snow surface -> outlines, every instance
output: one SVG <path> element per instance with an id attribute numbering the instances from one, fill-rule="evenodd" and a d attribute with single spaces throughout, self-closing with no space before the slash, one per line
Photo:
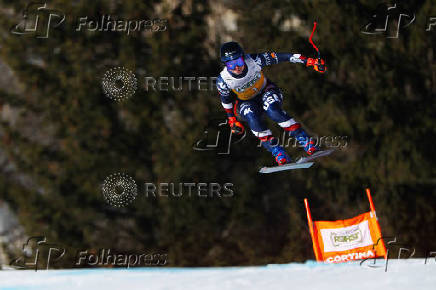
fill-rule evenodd
<path id="1" fill-rule="evenodd" d="M 0 271 L 0 289 L 57 289 L 145 289 L 158 290 L 197 289 L 206 290 L 247 289 L 251 290 L 310 289 L 336 290 L 341 289 L 365 290 L 374 289 L 419 289 L 436 289 L 436 261 L 434 257 L 425 263 L 424 259 L 389 260 L 386 273 L 384 260 L 377 260 L 376 264 L 377 268 L 369 267 L 373 262 L 369 260 L 361 265 L 357 262 L 335 265 L 316 263 L 311 261 L 301 264 L 297 263 L 250 267 L 198 268 L 141 268 L 119 269 L 85 269 L 63 270 L 6 270 Z"/>

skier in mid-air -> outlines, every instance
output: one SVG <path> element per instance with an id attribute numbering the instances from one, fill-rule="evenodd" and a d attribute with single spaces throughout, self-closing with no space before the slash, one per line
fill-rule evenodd
<path id="1" fill-rule="evenodd" d="M 247 122 L 254 135 L 260 139 L 262 146 L 272 153 L 278 165 L 290 163 L 291 159 L 282 146 L 278 145 L 278 141 L 267 127 L 262 117 L 264 112 L 281 127 L 299 142 L 309 156 L 319 150 L 315 143 L 301 126 L 282 109 L 283 96 L 279 88 L 264 75 L 262 67 L 283 62 L 300 63 L 321 73 L 326 72 L 325 62 L 321 59 L 308 58 L 300 54 L 267 52 L 256 54 L 246 54 L 237 42 L 226 42 L 221 46 L 220 53 L 221 61 L 225 66 L 218 77 L 216 83 L 222 105 L 227 113 L 229 124 L 233 134 L 242 134 L 245 128 L 236 118 L 237 114 Z"/>

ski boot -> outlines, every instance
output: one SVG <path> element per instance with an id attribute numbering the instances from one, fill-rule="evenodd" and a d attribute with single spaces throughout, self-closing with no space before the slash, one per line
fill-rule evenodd
<path id="1" fill-rule="evenodd" d="M 278 146 L 279 140 L 270 135 L 268 136 L 262 137 L 260 138 L 262 146 L 270 152 L 271 152 L 275 159 L 278 164 L 279 165 L 281 165 L 291 162 L 291 159 L 284 149 L 284 148 L 279 145 Z"/>
<path id="2" fill-rule="evenodd" d="M 284 149 L 284 148 L 278 145 L 272 149 L 272 154 L 275 158 L 275 159 L 278 164 L 279 165 L 283 165 L 291 162 L 291 159 Z"/>
<path id="3" fill-rule="evenodd" d="M 287 128 L 284 129 L 289 132 L 290 136 L 295 138 L 304 149 L 307 154 L 310 155 L 320 150 L 318 146 L 316 146 L 314 141 L 305 131 L 298 122 L 295 124 Z"/>

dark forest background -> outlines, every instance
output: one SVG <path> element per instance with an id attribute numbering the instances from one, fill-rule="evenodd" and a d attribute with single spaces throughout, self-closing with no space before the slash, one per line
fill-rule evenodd
<path id="1" fill-rule="evenodd" d="M 401 6 L 417 16 L 413 24 L 400 30 L 399 38 L 388 38 L 390 32 L 370 35 L 360 32 L 380 3 L 376 1 L 224 1 L 222 5 L 238 15 L 237 31 L 212 34 L 209 20 L 214 17 L 210 2 L 203 1 L 174 2 L 172 10 L 159 1 L 48 1 L 48 5 L 65 13 L 67 22 L 51 31 L 48 39 L 10 34 L 10 28 L 23 19 L 21 13 L 29 1 L 2 1 L 1 5 L 0 32 L 0 59 L 10 70 L 16 81 L 0 88 L 0 109 L 18 112 L 15 121 L 2 117 L 0 129 L 0 151 L 2 158 L 0 180 L 0 199 L 14 210 L 27 236 L 45 235 L 48 241 L 66 246 L 72 254 L 78 249 L 110 248 L 122 252 L 167 252 L 170 266 L 204 266 L 253 265 L 314 259 L 305 213 L 303 198 L 308 196 L 314 220 L 346 219 L 370 209 L 363 189 L 371 188 L 382 232 L 416 248 L 421 257 L 425 250 L 436 250 L 436 172 L 435 168 L 436 114 L 435 31 L 426 31 L 429 16 L 436 16 L 434 1 L 411 1 Z M 284 108 L 314 134 L 320 136 L 347 136 L 347 145 L 309 169 L 262 175 L 257 173 L 258 166 L 271 164 L 271 155 L 257 147 L 258 141 L 251 135 L 231 147 L 231 155 L 219 154 L 215 151 L 195 151 L 192 146 L 204 136 L 204 130 L 214 119 L 226 120 L 217 92 L 184 89 L 180 91 L 146 91 L 143 86 L 145 76 L 217 76 L 222 68 L 218 58 L 220 44 L 230 38 L 241 43 L 247 52 L 275 51 L 300 53 L 314 57 L 314 51 L 308 41 L 314 19 L 319 22 L 314 39 L 327 63 L 328 71 L 324 76 L 297 64 L 279 64 L 265 69 L 266 74 L 284 91 Z M 233 183 L 234 196 L 225 198 L 145 198 L 143 182 L 189 183 L 200 182 Z M 97 18 L 104 14 L 116 15 L 119 19 L 152 19 L 158 17 L 168 19 L 166 31 L 149 33 L 81 32 L 74 31 L 79 17 Z M 114 172 L 125 172 L 138 182 L 138 198 L 126 208 L 115 208 L 104 202 L 101 186 L 106 177 Z M 122 66 L 135 72 L 138 79 L 138 88 L 134 96 L 123 102 L 115 102 L 104 95 L 100 81 L 106 71 L 115 66 Z M 280 29 L 291 16 L 299 21 L 299 25 L 287 30 Z M 57 267 L 71 267 L 75 255 L 69 255 Z M 291 147 L 288 152 L 295 157 L 302 153 L 301 149 Z M 282 132 L 270 121 L 271 127 L 277 136 Z"/>

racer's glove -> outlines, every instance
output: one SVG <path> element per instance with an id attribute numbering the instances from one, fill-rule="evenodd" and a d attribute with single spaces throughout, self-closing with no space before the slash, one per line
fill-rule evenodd
<path id="1" fill-rule="evenodd" d="M 323 73 L 326 71 L 327 71 L 327 67 L 325 65 L 325 61 L 322 59 L 315 58 L 317 59 L 311 58 L 307 58 L 306 65 L 307 67 L 312 66 L 313 66 L 313 69 L 318 72 Z"/>
<path id="2" fill-rule="evenodd" d="M 244 127 L 240 122 L 236 120 L 236 117 L 228 117 L 229 125 L 233 134 L 235 134 L 239 135 L 244 133 Z"/>

